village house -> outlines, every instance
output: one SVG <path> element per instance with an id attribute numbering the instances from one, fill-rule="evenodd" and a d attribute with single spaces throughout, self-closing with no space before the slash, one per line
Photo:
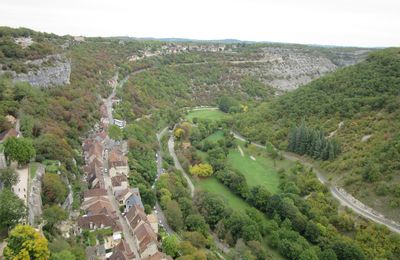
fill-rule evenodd
<path id="1" fill-rule="evenodd" d="M 94 189 L 90 189 L 84 192 L 84 201 L 86 201 L 94 198 L 99 197 L 107 198 L 107 190 L 102 188 L 98 188 Z"/>
<path id="2" fill-rule="evenodd" d="M 83 202 L 82 201 L 81 209 L 85 211 L 88 216 L 95 215 L 103 214 L 106 215 L 113 217 L 115 220 L 117 217 L 117 215 L 111 204 L 111 203 L 108 198 L 100 197 L 94 197 L 90 199 Z"/>
<path id="3" fill-rule="evenodd" d="M 148 217 L 147 218 L 149 223 L 151 227 L 155 233 L 158 233 L 158 218 L 156 214 L 150 214 L 146 216 Z"/>
<path id="4" fill-rule="evenodd" d="M 89 147 L 88 151 L 89 152 L 85 153 L 85 159 L 88 164 L 89 164 L 96 158 L 100 160 L 102 160 L 103 156 L 103 146 L 101 143 L 97 142 L 94 141 Z"/>
<path id="5" fill-rule="evenodd" d="M 99 215 L 84 216 L 79 218 L 78 221 L 79 233 L 82 233 L 83 230 L 95 231 L 99 229 L 106 229 L 111 228 L 114 234 L 115 233 L 121 233 L 122 230 L 120 224 L 110 216 L 102 214 L 97 214 Z"/>
<path id="6" fill-rule="evenodd" d="M 103 162 L 96 157 L 88 165 L 84 167 L 84 171 L 86 175 L 86 180 L 90 188 L 105 188 L 105 186 L 103 174 Z"/>
<path id="7" fill-rule="evenodd" d="M 78 233 L 81 234 L 85 229 L 91 232 L 95 232 L 100 230 L 104 230 L 103 234 L 104 236 L 104 245 L 106 252 L 109 251 L 121 241 L 122 237 L 122 229 L 120 223 L 114 219 L 110 216 L 102 214 L 97 215 L 85 216 L 78 218 Z"/>
<path id="8" fill-rule="evenodd" d="M 128 158 L 125 156 L 123 154 L 120 150 L 116 149 L 114 149 L 109 152 L 109 157 L 108 161 L 109 165 L 109 173 L 111 177 L 112 177 L 123 174 L 127 176 L 129 173 Z"/>
<path id="9" fill-rule="evenodd" d="M 134 233 L 136 240 L 136 244 L 140 255 L 142 259 L 146 259 L 154 255 L 158 252 L 158 246 L 157 235 L 153 230 L 148 223 L 145 223 L 140 225 L 135 229 Z"/>
<path id="10" fill-rule="evenodd" d="M 115 197 L 117 201 L 118 201 L 120 206 L 124 206 L 125 208 L 125 212 L 128 212 L 130 208 L 134 207 L 132 206 L 137 206 L 143 209 L 144 209 L 141 199 L 140 193 L 138 188 L 128 188 L 123 190 L 115 192 Z"/>
<path id="11" fill-rule="evenodd" d="M 114 193 L 118 191 L 124 190 L 128 188 L 128 180 L 126 175 L 116 175 L 111 178 L 112 186 Z"/>
<path id="12" fill-rule="evenodd" d="M 134 253 L 131 250 L 128 244 L 123 240 L 113 249 L 112 254 L 110 257 L 110 260 L 128 260 L 135 259 Z"/>
<path id="13" fill-rule="evenodd" d="M 138 249 L 142 260 L 143 259 L 147 259 L 151 256 L 155 255 L 158 251 L 158 246 L 157 235 L 151 226 L 143 209 L 136 205 L 131 207 L 125 217 L 136 240 L 136 246 Z"/>

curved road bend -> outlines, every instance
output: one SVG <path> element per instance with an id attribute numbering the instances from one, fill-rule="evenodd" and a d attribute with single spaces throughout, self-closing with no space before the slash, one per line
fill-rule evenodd
<path id="1" fill-rule="evenodd" d="M 194 196 L 194 186 L 191 180 L 187 174 L 182 167 L 176 155 L 174 147 L 175 145 L 173 136 L 171 135 L 168 141 L 168 147 L 170 155 L 173 157 L 174 162 L 175 166 L 178 170 L 182 171 L 183 175 L 187 181 L 191 194 L 192 199 Z"/>
<path id="2" fill-rule="evenodd" d="M 175 168 L 182 171 L 183 175 L 187 181 L 191 192 L 191 196 L 193 199 L 194 195 L 194 186 L 191 180 L 187 174 L 182 167 L 176 155 L 174 147 L 174 139 L 172 135 L 171 135 L 168 141 L 168 147 L 170 155 L 173 157 Z M 214 233 L 212 233 L 214 241 L 215 242 L 217 246 L 222 252 L 227 253 L 230 251 L 229 247 L 222 243 Z M 223 260 L 224 258 L 222 255 L 217 252 L 216 252 Z"/>
<path id="3" fill-rule="evenodd" d="M 392 220 L 388 219 L 381 214 L 372 212 L 365 207 L 361 206 L 361 202 L 357 201 L 357 203 L 345 193 L 339 189 L 335 186 L 331 186 L 321 172 L 314 168 L 313 165 L 302 158 L 287 152 L 283 152 L 283 156 L 287 159 L 293 161 L 299 161 L 305 165 L 312 168 L 320 182 L 328 187 L 331 193 L 341 204 L 346 206 L 350 208 L 355 212 L 360 215 L 371 220 L 376 223 L 384 225 L 391 230 L 396 233 L 400 233 L 400 224 L 399 224 Z M 236 139 L 246 142 L 248 142 L 248 140 L 236 132 L 232 131 L 231 132 Z M 250 142 L 257 147 L 265 149 L 265 146 L 262 145 L 255 142 Z"/>

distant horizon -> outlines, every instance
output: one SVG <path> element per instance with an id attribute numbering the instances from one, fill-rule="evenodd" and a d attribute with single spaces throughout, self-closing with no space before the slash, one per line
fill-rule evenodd
<path id="1" fill-rule="evenodd" d="M 200 2 L 189 2 L 182 0 L 148 0 L 144 1 L 130 0 L 111 1 L 107 0 L 57 0 L 1 0 L 0 5 L 0 24 L 12 27 L 24 27 L 39 31 L 54 33 L 58 35 L 70 35 L 90 37 L 124 37 L 166 39 L 171 38 L 204 41 L 215 41 L 229 39 L 247 42 L 260 42 L 298 44 L 324 46 L 373 48 L 392 47 L 400 47 L 400 35 L 397 30 L 400 23 L 400 1 L 392 0 L 381 0 L 378 5 L 375 0 L 355 0 L 350 2 L 345 0 L 329 0 L 325 1 L 311 0 L 272 0 L 268 1 L 258 0 L 204 0 Z"/>
<path id="2" fill-rule="evenodd" d="M 77 37 L 94 38 L 128 38 L 134 40 L 149 40 L 171 42 L 197 42 L 216 43 L 221 42 L 219 43 L 232 44 L 239 43 L 254 44 L 258 43 L 265 44 L 277 44 L 296 45 L 300 45 L 320 47 L 324 47 L 329 48 L 329 47 L 346 48 L 374 49 L 393 48 L 400 46 L 383 46 L 385 47 L 377 46 L 360 46 L 340 45 L 309 43 L 285 42 L 270 41 L 266 40 L 257 41 L 255 40 L 251 40 L 233 39 L 235 38 L 227 39 L 202 39 L 188 38 L 168 37 L 164 37 L 160 38 L 156 37 L 142 37 L 123 35 L 99 36 L 90 36 L 79 34 L 80 35 L 66 34 L 60 34 L 53 32 L 38 30 L 26 26 L 14 27 L 0 24 L 0 27 L 7 27 L 15 29 L 22 28 L 30 29 L 31 30 L 42 33 L 54 34 L 62 37 L 65 36 Z"/>

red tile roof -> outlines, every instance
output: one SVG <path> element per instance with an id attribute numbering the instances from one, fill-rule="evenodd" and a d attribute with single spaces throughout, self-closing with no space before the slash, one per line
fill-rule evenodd
<path id="1" fill-rule="evenodd" d="M 93 230 L 101 228 L 112 228 L 113 232 L 121 231 L 122 230 L 120 224 L 115 220 L 109 216 L 102 214 L 98 214 L 100 215 L 85 216 L 78 219 L 78 224 L 80 228 L 85 229 Z"/>
<path id="2" fill-rule="evenodd" d="M 84 198 L 90 198 L 98 196 L 107 196 L 107 192 L 106 190 L 101 188 L 96 188 L 98 189 L 90 189 L 84 192 Z"/>

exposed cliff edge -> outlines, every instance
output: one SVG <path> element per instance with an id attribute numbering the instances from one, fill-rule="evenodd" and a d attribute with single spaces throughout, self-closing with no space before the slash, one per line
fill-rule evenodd
<path id="1" fill-rule="evenodd" d="M 325 74 L 333 71 L 340 67 L 356 64 L 365 58 L 369 50 L 355 51 L 348 51 L 344 52 L 329 50 L 328 48 L 323 51 L 319 51 L 302 48 L 266 47 L 263 50 L 263 56 L 262 62 L 253 67 L 248 68 L 247 73 L 254 75 L 259 75 L 261 80 L 266 84 L 272 86 L 280 91 L 288 91 L 293 90 Z"/>
<path id="2" fill-rule="evenodd" d="M 28 61 L 29 65 L 32 65 L 37 68 L 26 73 L 20 73 L 18 74 L 12 70 L 11 73 L 14 81 L 29 82 L 33 86 L 47 88 L 52 86 L 56 86 L 65 85 L 70 83 L 71 65 L 70 61 L 65 57 L 59 54 L 55 55 L 50 55 L 45 58 L 32 61 Z"/>

